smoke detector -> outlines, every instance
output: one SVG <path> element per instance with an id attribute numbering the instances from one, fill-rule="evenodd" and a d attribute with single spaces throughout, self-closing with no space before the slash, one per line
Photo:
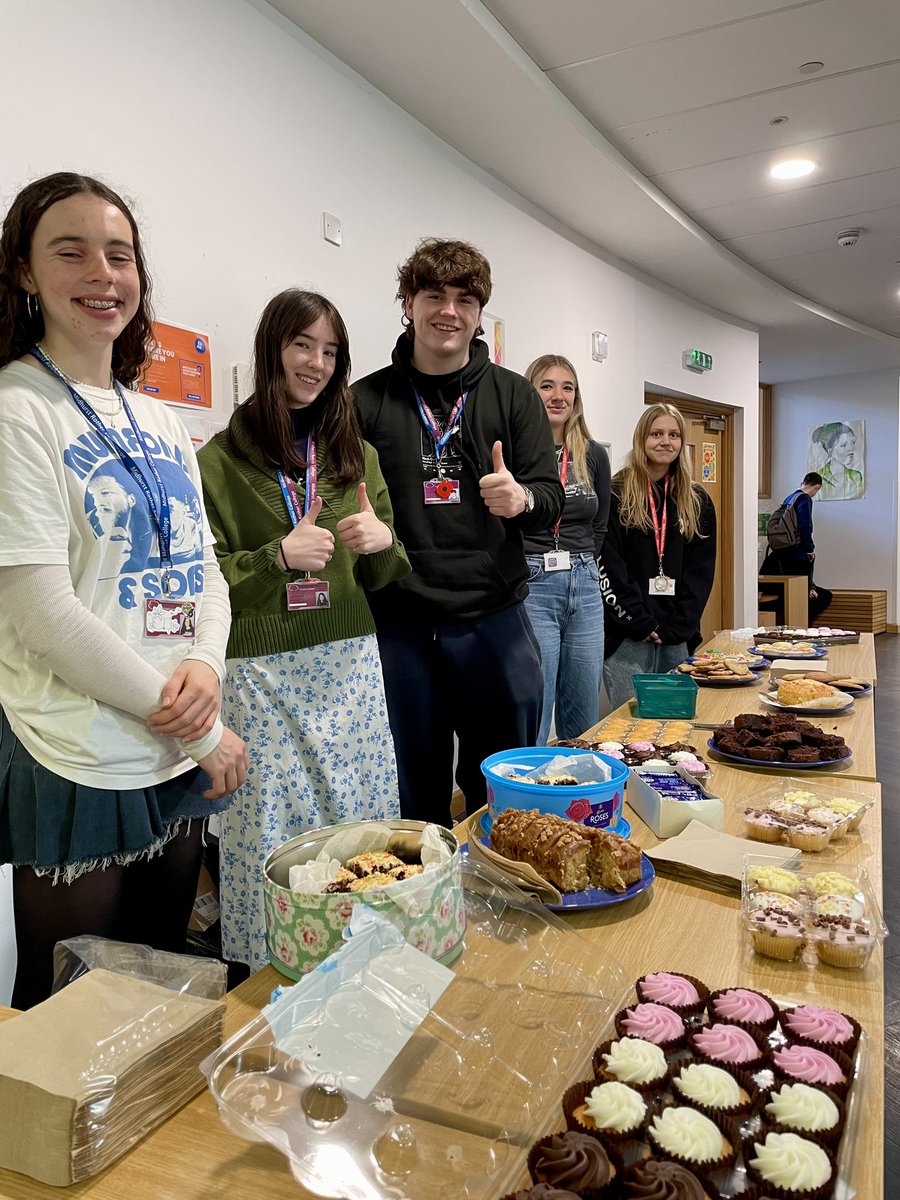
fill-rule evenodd
<path id="1" fill-rule="evenodd" d="M 848 229 L 838 233 L 837 240 L 838 245 L 842 247 L 852 247 L 856 245 L 859 240 L 861 231 L 858 229 Z"/>

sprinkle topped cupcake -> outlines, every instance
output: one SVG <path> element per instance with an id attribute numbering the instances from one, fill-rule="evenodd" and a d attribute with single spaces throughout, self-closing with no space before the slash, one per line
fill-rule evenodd
<path id="1" fill-rule="evenodd" d="M 862 918 L 864 910 L 863 905 L 853 897 L 832 893 L 826 893 L 814 899 L 813 906 L 814 915 L 846 917 L 856 921 Z"/>
<path id="2" fill-rule="evenodd" d="M 639 999 L 643 1001 L 650 1001 L 670 1007 L 683 1014 L 687 1014 L 698 1011 L 702 1008 L 708 993 L 706 988 L 700 981 L 686 975 L 667 972 L 657 972 L 646 975 L 639 979 L 636 986 Z"/>
<path id="3" fill-rule="evenodd" d="M 794 916 L 800 916 L 803 911 L 803 905 L 801 901 L 793 897 L 775 892 L 769 891 L 756 891 L 750 900 L 754 908 L 768 909 Z"/>
<path id="4" fill-rule="evenodd" d="M 728 1066 L 735 1065 L 750 1068 L 760 1060 L 762 1056 L 758 1043 L 748 1031 L 737 1026 L 721 1023 L 716 1023 L 693 1034 L 691 1041 L 695 1049 L 702 1057 Z"/>
<path id="5" fill-rule="evenodd" d="M 832 1162 L 825 1151 L 814 1142 L 791 1133 L 768 1133 L 763 1143 L 753 1142 L 753 1152 L 748 1163 L 752 1175 L 764 1184 L 769 1184 L 784 1194 L 811 1198 L 824 1194 L 824 1190 L 830 1184 L 833 1174 Z"/>
<path id="6" fill-rule="evenodd" d="M 731 1161 L 734 1153 L 732 1144 L 724 1136 L 714 1122 L 692 1108 L 677 1106 L 664 1109 L 662 1113 L 654 1117 L 648 1131 L 650 1141 L 666 1154 L 682 1162 L 690 1168 L 692 1164 L 703 1169 L 713 1169 Z"/>
<path id="7" fill-rule="evenodd" d="M 594 1057 L 594 1070 L 598 1079 L 608 1078 L 640 1088 L 648 1088 L 660 1084 L 665 1077 L 668 1069 L 667 1061 L 661 1048 L 652 1042 L 633 1037 L 624 1037 L 599 1048 Z"/>
<path id="8" fill-rule="evenodd" d="M 848 916 L 815 916 L 811 929 L 811 938 L 820 961 L 842 968 L 864 967 L 877 940 L 868 922 L 851 920 Z"/>
<path id="9" fill-rule="evenodd" d="M 724 1021 L 768 1032 L 774 1028 L 778 1018 L 778 1009 L 768 998 L 756 991 L 744 988 L 731 988 L 713 994 L 709 1003 L 709 1012 L 712 1019 L 718 1018 Z"/>
<path id="10" fill-rule="evenodd" d="M 619 1034 L 630 1034 L 664 1047 L 674 1047 L 685 1035 L 685 1026 L 681 1017 L 670 1008 L 654 1003 L 640 1003 L 617 1016 L 616 1027 Z"/>

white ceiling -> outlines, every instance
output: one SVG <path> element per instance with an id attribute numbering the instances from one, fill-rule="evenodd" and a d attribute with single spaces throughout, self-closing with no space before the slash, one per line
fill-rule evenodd
<path id="1" fill-rule="evenodd" d="M 589 242 L 681 292 L 760 328 L 760 379 L 771 382 L 900 366 L 900 2 L 891 0 L 484 0 L 275 0 L 273 7 L 459 151 Z M 771 163 L 785 157 L 810 157 L 819 169 L 804 180 L 778 183 L 766 175 Z M 863 231 L 854 248 L 838 247 L 837 233 L 852 227 Z M 812 60 L 825 64 L 815 75 L 797 69 Z"/>

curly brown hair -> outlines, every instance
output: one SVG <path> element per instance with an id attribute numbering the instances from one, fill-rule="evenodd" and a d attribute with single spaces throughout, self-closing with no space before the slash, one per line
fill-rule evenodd
<path id="1" fill-rule="evenodd" d="M 477 297 L 482 308 L 489 302 L 492 289 L 490 264 L 484 255 L 472 244 L 457 240 L 442 240 L 434 237 L 421 239 L 410 257 L 397 268 L 398 289 L 396 298 L 403 302 L 425 289 L 446 286 L 460 287 Z"/>
<path id="2" fill-rule="evenodd" d="M 306 462 L 295 441 L 282 353 L 292 340 L 323 316 L 331 325 L 338 345 L 334 370 L 326 386 L 314 402 L 320 414 L 317 430 L 328 452 L 322 470 L 339 484 L 361 481 L 365 467 L 362 438 L 355 405 L 348 383 L 351 367 L 348 332 L 340 313 L 332 302 L 319 293 L 289 288 L 275 296 L 264 309 L 256 330 L 254 348 L 254 391 L 243 407 L 247 427 L 266 458 L 273 466 L 293 475 L 306 469 Z"/>
<path id="3" fill-rule="evenodd" d="M 136 268 L 140 285 L 140 300 L 137 312 L 113 344 L 112 369 L 116 378 L 130 386 L 139 378 L 154 340 L 152 329 L 151 284 L 142 251 L 139 233 L 134 217 L 123 199 L 105 184 L 89 176 L 67 172 L 59 172 L 38 179 L 19 192 L 6 214 L 0 236 L 0 368 L 23 356 L 44 336 L 44 320 L 39 310 L 33 317 L 28 310 L 27 295 L 20 281 L 21 268 L 29 261 L 34 233 L 40 219 L 51 206 L 74 195 L 85 194 L 94 195 L 119 209 L 128 221 L 132 234 Z"/>

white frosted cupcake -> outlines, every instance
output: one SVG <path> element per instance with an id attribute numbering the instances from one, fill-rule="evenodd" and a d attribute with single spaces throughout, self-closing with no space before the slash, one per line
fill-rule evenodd
<path id="1" fill-rule="evenodd" d="M 823 1148 L 811 1140 L 792 1133 L 769 1132 L 763 1142 L 753 1141 L 752 1152 L 748 1156 L 748 1167 L 751 1178 L 760 1183 L 775 1197 L 788 1197 L 792 1200 L 816 1200 L 829 1194 L 835 1171 L 833 1161 Z"/>
<path id="2" fill-rule="evenodd" d="M 674 1106 L 666 1109 L 654 1117 L 648 1129 L 648 1138 L 656 1151 L 691 1169 L 706 1172 L 730 1165 L 734 1158 L 734 1146 L 714 1122 L 695 1109 L 684 1106 Z"/>
<path id="3" fill-rule="evenodd" d="M 661 1047 L 646 1040 L 634 1037 L 624 1037 L 603 1044 L 594 1052 L 593 1061 L 594 1075 L 598 1082 L 612 1080 L 624 1083 L 641 1091 L 654 1090 L 662 1085 L 668 1075 L 668 1062 Z"/>

